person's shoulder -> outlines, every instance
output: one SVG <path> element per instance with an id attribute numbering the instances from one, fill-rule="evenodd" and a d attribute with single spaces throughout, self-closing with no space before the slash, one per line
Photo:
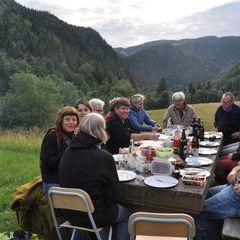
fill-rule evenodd
<path id="1" fill-rule="evenodd" d="M 107 159 L 113 161 L 111 160 L 115 160 L 114 159 L 111 153 L 110 154 L 107 150 L 103 149 L 99 149 L 98 153 L 99 155 L 100 156 L 106 160 Z"/>
<path id="2" fill-rule="evenodd" d="M 189 104 L 186 104 L 186 108 L 190 109 L 191 110 L 195 110 L 193 106 Z"/>
<path id="3" fill-rule="evenodd" d="M 166 110 L 167 111 L 173 110 L 174 108 L 174 104 L 171 104 L 171 106 L 170 104 Z"/>
<path id="4" fill-rule="evenodd" d="M 44 139 L 56 139 L 57 137 L 57 131 L 54 129 L 49 129 L 46 133 Z"/>
<path id="5" fill-rule="evenodd" d="M 240 112 L 240 106 L 236 104 L 234 104 L 233 107 L 236 111 Z"/>

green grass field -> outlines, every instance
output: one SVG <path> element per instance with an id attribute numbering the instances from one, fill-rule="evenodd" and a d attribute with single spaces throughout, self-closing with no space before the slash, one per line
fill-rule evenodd
<path id="1" fill-rule="evenodd" d="M 0 232 L 8 230 L 14 231 L 18 228 L 14 212 L 10 208 L 11 200 L 16 187 L 30 181 L 34 177 L 40 175 L 39 166 L 39 150 L 43 135 L 44 134 L 36 129 L 29 131 L 16 130 L 0 133 L 0 196 Z M 204 121 L 205 129 L 208 130 L 213 130 L 213 117 L 216 110 L 220 103 L 211 103 L 209 104 L 201 104 L 193 105 L 198 115 Z M 149 110 L 151 117 L 161 123 L 165 110 L 154 110 L 150 111 Z"/>

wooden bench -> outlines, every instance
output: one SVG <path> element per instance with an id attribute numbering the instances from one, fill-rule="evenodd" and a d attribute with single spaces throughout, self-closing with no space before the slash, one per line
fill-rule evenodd
<path id="1" fill-rule="evenodd" d="M 224 219 L 223 229 L 222 230 L 222 234 L 223 240 L 235 240 L 240 239 L 240 217 L 237 217 L 233 218 L 228 218 Z"/>

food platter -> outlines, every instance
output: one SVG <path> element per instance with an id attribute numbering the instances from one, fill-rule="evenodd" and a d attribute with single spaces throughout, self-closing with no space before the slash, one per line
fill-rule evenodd
<path id="1" fill-rule="evenodd" d="M 186 169 L 182 169 L 181 168 L 180 173 L 183 177 L 185 175 L 198 176 L 203 176 L 207 177 L 210 176 L 210 172 L 208 170 L 201 168 L 184 168 Z"/>

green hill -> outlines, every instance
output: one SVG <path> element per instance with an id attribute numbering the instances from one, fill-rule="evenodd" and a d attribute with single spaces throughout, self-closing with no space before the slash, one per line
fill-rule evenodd
<path id="1" fill-rule="evenodd" d="M 0 74 L 0 94 L 4 95 L 8 88 L 10 76 L 15 73 L 24 72 L 32 73 L 38 76 L 46 76 L 50 74 L 55 74 L 64 80 L 73 83 L 81 95 L 91 95 L 93 90 L 97 90 L 98 85 L 104 83 L 112 87 L 112 81 L 115 82 L 120 79 L 129 77 L 126 73 L 123 61 L 107 42 L 100 36 L 100 34 L 91 28 L 79 27 L 67 24 L 48 12 L 39 11 L 26 8 L 17 3 L 13 0 L 0 0 Z"/>
<path id="2" fill-rule="evenodd" d="M 194 39 L 185 39 L 176 41 L 170 40 L 161 40 L 147 43 L 137 46 L 127 48 L 116 49 L 119 53 L 123 54 L 131 72 L 138 77 L 140 83 L 145 86 L 146 82 L 150 88 L 156 87 L 160 80 L 163 78 L 167 80 L 170 89 L 181 89 L 190 83 L 195 83 L 211 80 L 223 69 L 236 61 L 240 59 L 240 37 L 224 37 L 220 38 L 211 36 Z"/>

